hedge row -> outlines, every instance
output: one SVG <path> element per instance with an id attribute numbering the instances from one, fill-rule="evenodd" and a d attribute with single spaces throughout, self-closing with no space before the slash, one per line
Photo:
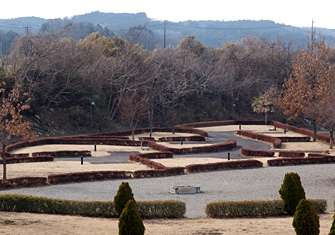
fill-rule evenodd
<path id="1" fill-rule="evenodd" d="M 15 194 L 5 194 L 0 196 L 0 211 L 26 212 L 31 213 L 62 214 L 60 215 L 73 215 L 93 217 L 105 217 L 109 218 L 112 217 L 117 218 L 118 216 L 111 201 L 106 202 L 92 201 L 78 201 L 55 199 L 51 199 L 43 197 L 28 196 Z M 141 202 L 137 201 L 137 207 L 142 218 L 183 218 L 186 212 L 186 206 L 185 202 L 177 201 L 149 201 Z"/>
<path id="2" fill-rule="evenodd" d="M 53 161 L 54 159 L 54 157 L 50 156 L 46 156 L 41 155 L 43 156 L 31 157 L 20 157 L 6 158 L 6 164 L 24 163 L 39 162 Z M 3 160 L 0 160 L 0 164 L 3 164 Z"/>
<path id="3" fill-rule="evenodd" d="M 273 151 L 259 150 L 255 150 L 246 148 L 242 148 L 241 153 L 242 155 L 247 156 L 264 157 L 272 157 L 274 156 L 274 152 Z"/>
<path id="4" fill-rule="evenodd" d="M 32 153 L 33 158 L 34 157 L 37 157 L 47 155 L 54 157 L 62 158 L 73 157 L 79 157 L 83 156 L 85 157 L 89 157 L 91 156 L 91 152 L 89 151 L 55 151 L 53 152 L 36 152 Z"/>
<path id="5" fill-rule="evenodd" d="M 262 134 L 259 134 L 247 131 L 239 130 L 238 129 L 237 134 L 240 135 L 245 136 L 250 138 L 259 140 L 272 143 L 274 148 L 280 148 L 281 146 L 281 140 L 277 138 L 270 136 Z"/>
<path id="6" fill-rule="evenodd" d="M 179 141 L 179 142 L 183 140 L 184 141 L 205 141 L 205 137 L 201 136 L 177 136 L 179 137 L 175 136 L 177 137 L 162 137 L 157 140 L 160 142 L 166 142 Z"/>
<path id="7" fill-rule="evenodd" d="M 310 142 L 310 137 L 275 137 L 281 139 L 282 142 Z"/>
<path id="8" fill-rule="evenodd" d="M 32 187 L 48 185 L 47 177 L 21 177 L 17 178 L 7 179 L 5 180 L 1 179 L 0 182 L 0 188 L 4 189 L 11 188 L 28 187 Z"/>
<path id="9" fill-rule="evenodd" d="M 93 172 L 81 172 L 69 173 L 61 174 L 49 175 L 48 178 L 48 182 L 51 184 L 55 184 L 70 183 L 79 182 L 96 181 L 100 180 L 121 179 L 127 179 L 131 178 L 131 173 L 133 172 L 125 171 L 95 171 Z"/>
<path id="10" fill-rule="evenodd" d="M 200 172 L 213 171 L 223 170 L 238 169 L 256 168 L 264 166 L 263 165 L 263 163 L 259 161 L 255 160 L 241 160 L 237 161 L 231 161 L 214 163 L 202 164 L 194 164 L 186 166 L 185 168 L 188 173 Z"/>
<path id="11" fill-rule="evenodd" d="M 288 158 L 272 159 L 267 161 L 268 165 L 271 166 L 279 166 L 294 165 L 313 164 L 320 164 L 335 163 L 335 156 L 331 156 L 327 155 L 323 157 L 322 156 L 310 157 L 301 158 L 301 157 L 292 158 Z"/>
<path id="12" fill-rule="evenodd" d="M 214 218 L 231 217 L 252 217 L 263 216 L 261 217 L 276 216 L 287 215 L 284 210 L 283 204 L 283 200 L 274 200 L 270 201 L 240 201 L 242 202 L 234 201 L 223 201 L 215 202 L 207 204 L 206 209 L 206 214 L 210 217 Z M 318 213 L 324 213 L 327 208 L 327 201 L 322 199 L 309 199 L 317 212 Z"/>
<path id="13" fill-rule="evenodd" d="M 287 157 L 300 158 L 305 157 L 305 153 L 304 152 L 296 151 L 280 151 L 278 156 L 281 157 L 285 157 L 283 158 Z"/>

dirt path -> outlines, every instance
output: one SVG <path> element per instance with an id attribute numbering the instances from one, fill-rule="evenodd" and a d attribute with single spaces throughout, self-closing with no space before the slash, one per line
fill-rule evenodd
<path id="1" fill-rule="evenodd" d="M 146 229 L 145 235 L 154 235 L 163 234 L 167 235 L 218 234 L 232 235 L 241 234 L 247 234 L 280 235 L 285 234 L 287 235 L 296 234 L 292 225 L 293 217 L 275 217 L 273 218 L 250 218 L 228 219 L 213 219 L 207 218 L 170 220 L 166 219 L 158 220 L 144 220 L 144 224 Z M 0 233 L 8 235 L 35 234 L 51 234 L 55 235 L 74 234 L 82 235 L 91 234 L 118 234 L 118 219 L 94 218 L 71 216 L 37 214 L 5 212 L 0 212 Z M 328 235 L 332 222 L 332 218 L 333 214 L 328 213 L 320 216 L 320 227 L 321 235 Z"/>

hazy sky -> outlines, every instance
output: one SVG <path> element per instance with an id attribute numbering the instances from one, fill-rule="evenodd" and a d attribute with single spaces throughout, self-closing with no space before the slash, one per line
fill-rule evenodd
<path id="1" fill-rule="evenodd" d="M 161 20 L 179 21 L 190 20 L 222 20 L 226 21 L 247 19 L 252 20 L 272 20 L 276 22 L 294 26 L 302 26 L 311 27 L 312 19 L 314 20 L 314 26 L 335 29 L 335 0 L 251 0 L 168 0 L 164 1 L 144 0 L 58 0 L 1 0 L 0 11 L 0 18 L 4 19 L 21 17 L 26 16 L 35 16 L 49 19 L 69 17 L 94 11 L 121 13 L 130 13 L 145 12 L 149 18 Z"/>

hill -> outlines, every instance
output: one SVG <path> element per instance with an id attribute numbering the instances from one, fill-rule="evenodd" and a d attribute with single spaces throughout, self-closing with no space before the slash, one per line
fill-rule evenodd
<path id="1" fill-rule="evenodd" d="M 27 28 L 30 33 L 51 33 L 70 22 L 80 24 L 80 27 L 91 28 L 91 30 L 81 30 L 80 35 L 76 37 L 73 32 L 70 37 L 81 38 L 86 36 L 84 32 L 90 33 L 92 30 L 111 31 L 111 32 L 104 35 L 118 35 L 122 37 L 129 37 L 133 38 L 139 36 L 134 34 L 143 33 L 136 41 L 142 44 L 147 48 L 152 49 L 159 44 L 164 47 L 164 36 L 166 46 L 175 47 L 185 36 L 192 35 L 198 40 L 206 46 L 217 48 L 228 42 L 238 42 L 246 36 L 263 37 L 269 38 L 273 40 L 280 39 L 287 42 L 291 42 L 298 47 L 305 45 L 307 33 L 312 30 L 309 28 L 302 28 L 281 24 L 268 20 L 255 21 L 251 20 L 225 21 L 184 21 L 180 22 L 162 21 L 158 21 L 147 17 L 146 13 L 105 13 L 96 11 L 86 14 L 73 16 L 72 18 L 56 19 L 45 19 L 34 17 L 27 17 L 12 19 L 0 20 L 0 31 L 4 32 L 10 30 L 20 34 L 26 33 Z M 316 28 L 316 34 L 321 33 L 327 42 L 335 43 L 335 30 L 319 28 Z M 45 30 L 45 24 L 48 24 L 48 30 Z M 51 23 L 57 21 L 57 25 Z"/>

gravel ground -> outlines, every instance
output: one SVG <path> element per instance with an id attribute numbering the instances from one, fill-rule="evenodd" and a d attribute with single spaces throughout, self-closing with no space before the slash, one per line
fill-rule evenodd
<path id="1" fill-rule="evenodd" d="M 311 165 L 280 167 L 266 167 L 255 169 L 222 171 L 190 174 L 179 176 L 160 178 L 149 178 L 125 180 L 118 180 L 61 185 L 31 188 L 14 189 L 2 191 L 0 193 L 13 193 L 74 200 L 99 201 L 104 201 L 113 200 L 119 186 L 124 181 L 128 181 L 133 191 L 136 200 L 141 201 L 164 200 L 178 200 L 185 201 L 187 209 L 186 217 L 195 218 L 206 216 L 205 211 L 206 204 L 217 201 L 222 200 L 240 201 L 245 200 L 271 200 L 280 198 L 278 191 L 282 183 L 285 173 L 290 172 L 296 172 L 300 175 L 307 198 L 320 199 L 326 199 L 328 203 L 328 211 L 334 211 L 335 187 L 335 164 L 329 164 L 327 165 Z M 169 187 L 177 185 L 189 185 L 200 186 L 202 193 L 189 195 L 179 195 L 169 193 Z"/>

